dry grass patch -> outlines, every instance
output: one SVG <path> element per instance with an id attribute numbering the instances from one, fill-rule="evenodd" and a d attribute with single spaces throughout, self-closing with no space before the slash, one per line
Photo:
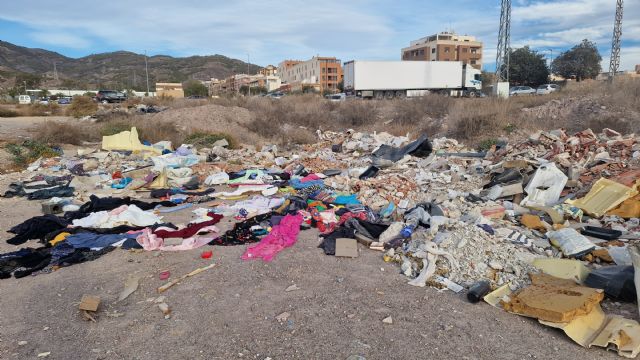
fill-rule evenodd
<path id="1" fill-rule="evenodd" d="M 93 115 L 97 112 L 98 108 L 98 104 L 90 97 L 86 96 L 77 96 L 79 97 L 74 97 L 71 103 L 67 109 L 67 114 L 71 116 L 79 118 L 80 117 L 89 116 Z"/>

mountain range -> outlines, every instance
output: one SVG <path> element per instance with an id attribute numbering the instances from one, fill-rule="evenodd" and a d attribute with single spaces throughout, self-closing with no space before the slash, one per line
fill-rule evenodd
<path id="1" fill-rule="evenodd" d="M 55 52 L 42 49 L 24 47 L 0 40 L 0 87 L 7 88 L 25 79 L 39 79 L 37 86 L 47 87 L 87 89 L 106 88 L 115 88 L 119 89 L 130 88 L 142 91 L 146 90 L 145 55 L 124 51 L 88 55 L 80 58 L 70 58 Z M 150 86 L 153 90 L 155 82 L 183 82 L 190 79 L 207 80 L 214 78 L 222 79 L 236 73 L 247 73 L 248 63 L 217 54 L 206 56 L 174 57 L 163 55 L 154 55 L 147 58 Z M 255 73 L 261 66 L 249 64 L 249 73 Z M 54 66 L 58 80 L 55 79 Z M 37 85 L 29 83 L 29 87 Z"/>

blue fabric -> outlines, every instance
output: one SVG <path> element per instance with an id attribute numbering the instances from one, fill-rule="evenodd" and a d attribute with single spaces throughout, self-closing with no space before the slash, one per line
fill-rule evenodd
<path id="1" fill-rule="evenodd" d="M 103 248 L 111 245 L 121 240 L 131 238 L 136 238 L 138 234 L 106 234 L 84 233 L 79 233 L 77 234 L 73 234 L 66 237 L 65 242 L 75 248 Z"/>
<path id="2" fill-rule="evenodd" d="M 334 204 L 343 205 L 354 205 L 361 204 L 359 200 L 356 198 L 356 194 L 353 194 L 349 195 L 341 195 L 337 196 L 335 200 L 333 202 Z"/>
<path id="3" fill-rule="evenodd" d="M 289 180 L 289 185 L 295 189 L 300 189 L 307 188 L 313 186 L 318 186 L 322 188 L 324 188 L 325 185 L 323 180 L 314 180 L 303 182 L 301 182 L 301 179 L 293 179 Z"/>
<path id="4" fill-rule="evenodd" d="M 129 177 L 126 177 L 122 179 L 117 183 L 115 183 L 111 185 L 111 188 L 118 189 L 123 189 L 129 184 L 133 181 L 133 179 Z"/>

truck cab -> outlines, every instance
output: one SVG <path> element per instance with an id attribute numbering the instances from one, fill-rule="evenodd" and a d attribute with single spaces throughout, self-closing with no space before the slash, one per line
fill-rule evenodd
<path id="1" fill-rule="evenodd" d="M 469 65 L 465 64 L 463 67 L 463 87 L 469 97 L 473 97 L 480 96 L 482 87 L 482 82 L 481 71 Z"/>

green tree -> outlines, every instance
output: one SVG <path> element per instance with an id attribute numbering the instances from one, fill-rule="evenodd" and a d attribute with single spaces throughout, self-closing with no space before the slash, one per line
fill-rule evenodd
<path id="1" fill-rule="evenodd" d="M 195 80 L 189 80 L 183 84 L 184 94 L 186 96 L 208 96 L 208 90 L 206 86 L 199 81 Z"/>
<path id="2" fill-rule="evenodd" d="M 36 88 L 40 86 L 42 80 L 42 76 L 31 74 L 25 73 L 21 73 L 16 75 L 15 84 L 16 87 L 21 88 L 23 92 L 25 84 L 26 82 L 26 87 L 32 89 Z"/>
<path id="3" fill-rule="evenodd" d="M 46 89 L 41 89 L 39 93 L 39 97 L 43 98 L 48 96 L 49 95 L 49 91 Z"/>
<path id="4" fill-rule="evenodd" d="M 594 42 L 584 39 L 580 44 L 575 46 L 568 51 L 561 53 L 552 63 L 552 67 L 553 73 L 560 75 L 565 78 L 570 78 L 575 77 L 577 81 L 594 78 L 600 73 L 602 68 L 600 63 L 602 59 Z"/>
<path id="5" fill-rule="evenodd" d="M 534 87 L 548 82 L 549 70 L 544 59 L 544 55 L 540 54 L 526 46 L 525 47 L 513 50 L 512 48 L 510 52 L 509 76 L 510 82 L 514 85 L 526 85 Z"/>

